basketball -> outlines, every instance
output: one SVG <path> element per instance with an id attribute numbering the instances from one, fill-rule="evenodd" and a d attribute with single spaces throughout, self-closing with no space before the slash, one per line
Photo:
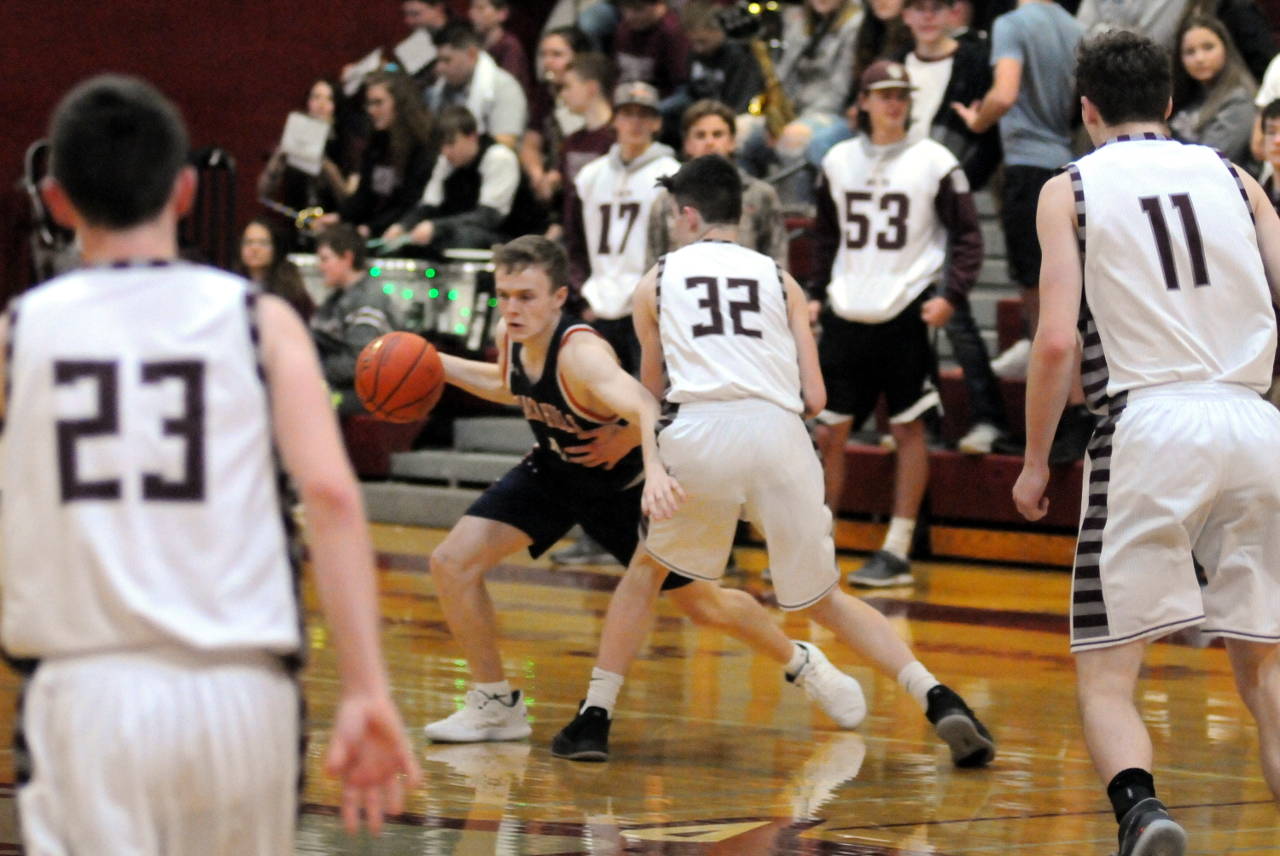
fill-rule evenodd
<path id="1" fill-rule="evenodd" d="M 380 336 L 363 348 L 356 361 L 355 390 L 364 407 L 377 418 L 388 422 L 407 423 L 424 419 L 440 399 L 444 386 L 444 367 L 439 354 L 432 344 L 420 336 L 409 332 L 397 331 Z"/>

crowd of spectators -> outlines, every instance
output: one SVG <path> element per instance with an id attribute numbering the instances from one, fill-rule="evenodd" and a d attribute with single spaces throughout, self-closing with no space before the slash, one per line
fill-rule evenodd
<path id="1" fill-rule="evenodd" d="M 565 242 L 582 311 L 606 332 L 628 365 L 634 353 L 628 325 L 630 290 L 648 265 L 669 248 L 665 199 L 651 179 L 676 167 L 678 158 L 713 152 L 737 159 L 747 192 L 741 240 L 788 264 L 787 213 L 802 221 L 818 212 L 818 242 L 837 239 L 852 221 L 828 187 L 828 156 L 868 127 L 860 80 L 885 60 L 904 71 L 910 116 L 900 147 L 931 139 L 954 158 L 966 193 L 990 187 L 1004 235 L 1008 280 L 1022 291 L 1026 336 L 1035 331 L 1039 256 L 1034 227 L 1038 190 L 1057 169 L 1086 150 L 1073 89 L 1074 53 L 1079 40 L 1108 27 L 1133 28 L 1169 47 L 1176 85 L 1169 126 L 1176 139 L 1213 146 L 1262 177 L 1277 200 L 1274 166 L 1280 157 L 1280 63 L 1272 34 L 1280 4 L 1247 0 L 814 0 L 783 3 L 761 23 L 729 0 L 601 0 L 561 4 L 534 44 L 520 42 L 522 5 L 499 0 L 471 0 L 468 19 L 453 18 L 445 0 L 405 0 L 399 5 L 408 31 L 429 39 L 429 60 L 389 53 L 381 67 L 315 80 L 300 111 L 330 127 L 318 171 L 300 171 L 279 150 L 270 155 L 258 184 L 261 194 L 291 209 L 324 208 L 319 226 L 348 225 L 360 236 L 432 257 L 458 247 L 483 247 L 532 231 Z M 958 447 L 969 454 L 1014 446 L 996 375 L 1016 375 L 1018 349 L 992 360 L 963 292 L 953 289 L 941 327 L 963 372 L 973 421 Z M 266 220 L 253 222 L 243 237 L 244 272 L 287 296 L 297 290 L 280 265 L 286 248 Z M 1078 456 L 1093 424 L 1081 405 L 1064 416 L 1056 461 Z M 810 278 L 814 296 L 826 295 L 834 257 L 827 253 Z M 942 295 L 948 284 L 934 280 L 925 294 Z"/>

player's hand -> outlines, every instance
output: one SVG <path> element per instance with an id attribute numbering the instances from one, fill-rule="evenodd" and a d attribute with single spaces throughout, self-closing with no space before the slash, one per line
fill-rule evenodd
<path id="1" fill-rule="evenodd" d="M 421 773 L 405 734 L 405 730 L 394 704 L 388 696 L 377 697 L 346 695 L 340 701 L 325 762 L 326 773 L 342 781 L 341 813 L 346 831 L 351 835 L 359 830 L 361 813 L 372 835 L 380 835 L 384 814 L 398 814 L 404 811 L 404 789 L 417 787 L 421 780 Z"/>
<path id="2" fill-rule="evenodd" d="M 566 457 L 573 462 L 592 467 L 602 466 L 606 470 L 611 469 L 633 449 L 638 445 L 638 441 L 630 427 L 616 424 L 608 424 L 598 428 L 579 432 L 578 436 L 588 441 L 582 444 L 562 447 Z"/>
<path id="3" fill-rule="evenodd" d="M 975 100 L 967 106 L 959 102 L 952 102 L 951 107 L 962 119 L 970 130 L 974 130 L 978 118 L 981 101 Z"/>
<path id="4" fill-rule="evenodd" d="M 955 310 L 954 306 L 945 297 L 935 297 L 926 301 L 921 307 L 921 318 L 929 327 L 938 328 L 945 326 L 951 318 Z"/>
<path id="5" fill-rule="evenodd" d="M 678 481 L 663 469 L 656 467 L 646 469 L 646 478 L 642 494 L 642 510 L 652 521 L 670 519 L 678 509 L 680 504 L 688 498 Z"/>
<path id="6" fill-rule="evenodd" d="M 434 237 L 434 223 L 429 220 L 424 220 L 416 225 L 410 233 L 410 241 L 415 244 L 424 246 L 430 244 Z"/>
<path id="7" fill-rule="evenodd" d="M 1012 496 L 1018 511 L 1029 521 L 1037 521 L 1047 514 L 1049 507 L 1049 500 L 1044 495 L 1049 479 L 1049 470 L 1047 464 L 1026 462 L 1012 490 Z"/>

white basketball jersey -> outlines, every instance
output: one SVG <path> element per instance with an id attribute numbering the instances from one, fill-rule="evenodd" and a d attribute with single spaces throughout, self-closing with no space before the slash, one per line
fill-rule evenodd
<path id="1" fill-rule="evenodd" d="M 784 285 L 774 259 L 730 242 L 703 240 L 675 251 L 660 259 L 657 301 L 660 331 L 669 384 L 666 400 L 678 403 L 759 398 L 799 414 L 803 409 L 796 345 L 789 326 Z"/>
<path id="2" fill-rule="evenodd" d="M 1276 340 L 1275 322 L 1250 207 L 1244 190 L 1221 155 L 1209 147 L 1184 144 L 1154 135 L 1110 142 L 1068 167 L 1074 184 L 1084 263 L 1084 296 L 1081 326 L 1085 341 L 1083 379 L 1092 407 L 1105 408 L 1105 399 L 1136 388 L 1183 381 L 1236 383 L 1264 393 L 1270 385 Z"/>
<path id="3" fill-rule="evenodd" d="M 936 212 L 936 201 L 943 181 L 955 181 L 957 192 L 968 192 L 968 185 L 955 157 L 942 145 L 930 139 L 883 146 L 871 144 L 864 134 L 831 147 L 821 164 L 842 230 L 827 289 L 831 308 L 842 319 L 863 323 L 882 323 L 897 316 L 930 285 L 940 280 L 947 255 L 947 232 Z"/>
<path id="4" fill-rule="evenodd" d="M 583 224 L 590 265 L 590 275 L 583 285 L 582 293 L 597 316 L 604 319 L 617 319 L 629 316 L 635 287 L 646 272 L 647 230 L 652 205 L 660 190 L 656 179 L 676 173 L 681 165 L 671 156 L 669 147 L 656 144 L 633 162 L 623 165 L 616 143 L 610 152 L 583 167 L 575 181 L 582 206 Z"/>
<path id="5" fill-rule="evenodd" d="M 268 397 L 257 359 L 250 285 L 237 277 L 193 264 L 160 263 L 73 271 L 17 299 L 12 316 L 0 521 L 3 552 L 0 639 L 10 656 L 27 658 L 77 654 L 122 648 L 177 644 L 203 650 L 253 648 L 285 655 L 300 645 L 299 619 L 273 455 Z"/>

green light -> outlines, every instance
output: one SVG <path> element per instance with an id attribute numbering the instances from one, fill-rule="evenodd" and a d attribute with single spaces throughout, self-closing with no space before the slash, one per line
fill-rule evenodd
<path id="1" fill-rule="evenodd" d="M 453 301 L 458 299 L 459 293 L 457 289 L 452 289 L 448 291 L 446 296 L 448 300 Z"/>
<path id="2" fill-rule="evenodd" d="M 382 269 L 377 266 L 370 268 L 370 275 L 373 277 L 380 277 L 382 274 Z"/>
<path id="3" fill-rule="evenodd" d="M 469 318 L 471 315 L 471 308 L 464 307 L 459 310 L 460 317 L 465 318 Z"/>
<path id="4" fill-rule="evenodd" d="M 465 335 L 467 331 L 467 325 L 459 323 L 455 326 L 454 330 L 456 334 L 461 335 Z"/>
<path id="5" fill-rule="evenodd" d="M 387 283 L 383 288 L 383 293 L 387 295 L 391 295 L 395 292 L 395 287 L 392 283 Z"/>
<path id="6" fill-rule="evenodd" d="M 439 297 L 440 293 L 437 288 L 431 288 L 428 292 L 428 297 L 431 299 L 435 299 Z"/>
<path id="7" fill-rule="evenodd" d="M 426 278 L 432 279 L 436 277 L 437 273 L 436 269 L 433 267 L 429 267 L 424 271 Z"/>
<path id="8" fill-rule="evenodd" d="M 498 303 L 496 298 L 491 297 L 488 301 L 488 306 L 492 308 L 497 307 Z"/>
<path id="9" fill-rule="evenodd" d="M 412 300 L 414 297 L 414 291 L 408 288 L 404 288 L 401 293 L 404 300 Z"/>

